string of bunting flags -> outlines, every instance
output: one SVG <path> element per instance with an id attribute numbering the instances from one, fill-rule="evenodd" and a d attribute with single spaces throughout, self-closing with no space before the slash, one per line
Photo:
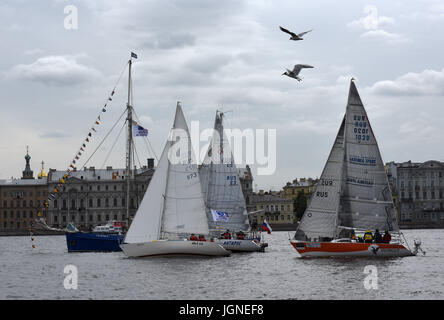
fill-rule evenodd
<path id="1" fill-rule="evenodd" d="M 48 199 L 44 202 L 45 208 L 49 208 L 49 201 L 55 200 L 57 194 L 62 190 L 63 186 L 66 182 L 71 173 L 74 169 L 76 164 L 84 153 L 90 140 L 92 139 L 93 133 L 97 132 L 97 128 L 100 124 L 101 120 L 101 116 L 107 111 L 107 109 L 113 100 L 113 97 L 116 91 L 116 88 L 128 64 L 127 62 L 120 76 L 111 92 L 108 96 L 104 104 L 101 108 L 101 110 L 99 114 L 95 120 L 90 130 L 72 160 L 62 177 L 54 188 L 53 191 L 48 193 Z M 41 217 L 42 215 L 41 211 L 39 211 L 37 216 Z"/>

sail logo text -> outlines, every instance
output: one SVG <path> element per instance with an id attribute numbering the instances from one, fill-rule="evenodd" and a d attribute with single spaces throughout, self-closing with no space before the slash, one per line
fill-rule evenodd
<path id="1" fill-rule="evenodd" d="M 349 162 L 353 164 L 366 165 L 375 166 L 376 164 L 376 158 L 372 157 L 368 157 L 356 156 L 351 155 L 349 158 Z"/>
<path id="2" fill-rule="evenodd" d="M 374 185 L 374 181 L 367 179 L 355 177 L 347 176 L 346 181 L 346 182 L 350 184 L 354 184 L 366 186 L 372 186 Z"/>

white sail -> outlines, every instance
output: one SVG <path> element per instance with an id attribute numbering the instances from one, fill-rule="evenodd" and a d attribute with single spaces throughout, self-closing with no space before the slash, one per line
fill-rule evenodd
<path id="1" fill-rule="evenodd" d="M 351 81 L 346 113 L 327 162 L 316 189 L 304 214 L 295 236 L 296 240 L 305 240 L 325 237 L 332 238 L 339 236 L 340 232 L 347 228 L 391 230 L 398 230 L 393 201 L 385 170 L 376 140 L 354 82 Z"/>
<path id="2" fill-rule="evenodd" d="M 338 213 L 342 175 L 342 171 L 344 154 L 344 139 L 345 117 L 341 125 L 333 146 L 318 183 L 315 190 L 312 195 L 308 206 L 302 218 L 296 234 L 296 239 L 301 240 L 311 239 L 323 237 L 333 238 L 336 231 L 336 221 Z"/>
<path id="3" fill-rule="evenodd" d="M 196 164 L 192 159 L 192 150 L 175 150 L 176 138 L 183 137 L 188 141 L 187 146 L 191 146 L 188 129 L 179 103 L 176 109 L 174 125 L 163 151 L 160 160 L 125 238 L 125 243 L 136 243 L 147 242 L 160 239 L 163 232 L 170 233 L 194 233 L 205 234 L 209 233 L 203 197 L 200 186 L 200 182 Z M 174 150 L 179 153 L 171 154 Z"/>
<path id="4" fill-rule="evenodd" d="M 202 186 L 202 190 L 207 208 L 207 215 L 210 229 L 215 230 L 218 226 L 223 229 L 248 231 L 249 227 L 246 205 L 237 170 L 228 140 L 223 130 L 223 113 L 216 112 L 216 114 L 213 137 L 200 170 Z M 211 210 L 216 210 L 228 213 L 228 221 L 214 221 Z"/>
<path id="5" fill-rule="evenodd" d="M 169 166 L 162 223 L 162 232 L 176 234 L 187 233 L 208 234 L 209 232 L 204 202 L 198 170 L 192 149 L 189 131 L 180 104 L 178 104 L 173 129 L 170 135 L 169 141 L 171 144 L 169 152 Z"/>
<path id="6" fill-rule="evenodd" d="M 398 230 L 394 206 L 385 169 L 376 140 L 367 115 L 353 80 L 350 86 L 349 96 L 346 113 L 344 174 L 343 193 L 341 199 L 341 208 L 338 221 L 338 226 L 350 227 L 362 229 Z"/>
<path id="7" fill-rule="evenodd" d="M 161 219 L 163 207 L 165 189 L 166 185 L 169 164 L 168 159 L 169 141 L 164 148 L 160 159 L 142 200 L 131 224 L 129 229 L 126 234 L 125 241 L 127 243 L 137 243 L 146 242 L 159 239 Z"/>

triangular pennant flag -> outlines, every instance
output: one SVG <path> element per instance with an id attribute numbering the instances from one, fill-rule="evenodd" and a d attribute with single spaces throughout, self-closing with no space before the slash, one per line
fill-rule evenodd
<path id="1" fill-rule="evenodd" d="M 99 125 L 99 122 L 97 121 L 96 120 L 95 124 Z"/>
<path id="2" fill-rule="evenodd" d="M 112 101 L 112 98 L 110 97 L 107 99 L 110 101 Z"/>
<path id="3" fill-rule="evenodd" d="M 87 135 L 90 137 L 92 136 L 91 132 Z"/>
<path id="4" fill-rule="evenodd" d="M 104 108 L 103 107 L 102 112 L 106 112 L 106 109 Z"/>
<path id="5" fill-rule="evenodd" d="M 81 145 L 86 148 L 86 145 L 84 144 Z"/>
<path id="6" fill-rule="evenodd" d="M 89 139 L 87 138 L 86 137 L 85 141 L 89 142 Z"/>
<path id="7" fill-rule="evenodd" d="M 100 120 L 100 114 L 98 117 L 98 120 Z"/>
<path id="8" fill-rule="evenodd" d="M 97 132 L 95 128 L 93 128 L 91 129 L 95 132 Z"/>
<path id="9" fill-rule="evenodd" d="M 111 97 L 113 95 L 115 91 L 113 90 L 111 93 Z"/>
<path id="10" fill-rule="evenodd" d="M 80 158 L 77 156 L 74 158 L 77 160 Z"/>
<path id="11" fill-rule="evenodd" d="M 83 151 L 85 150 L 81 147 L 80 150 Z"/>
<path id="12" fill-rule="evenodd" d="M 73 161 L 71 162 L 75 164 L 76 163 L 74 159 Z"/>
<path id="13" fill-rule="evenodd" d="M 70 167 L 74 168 L 73 164 L 71 164 Z"/>

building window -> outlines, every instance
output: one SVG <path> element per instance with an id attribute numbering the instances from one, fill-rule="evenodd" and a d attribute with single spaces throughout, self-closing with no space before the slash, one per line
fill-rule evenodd
<path id="1" fill-rule="evenodd" d="M 97 199 L 97 207 L 101 207 L 101 199 Z"/>
<path id="2" fill-rule="evenodd" d="M 108 185 L 106 185 L 105 188 L 106 191 L 108 191 Z"/>
<path id="3" fill-rule="evenodd" d="M 114 220 L 117 220 L 118 219 L 116 214 L 115 216 L 114 214 Z"/>
<path id="4" fill-rule="evenodd" d="M 71 209 L 75 209 L 76 207 L 75 199 L 72 199 L 71 202 Z"/>
<path id="5" fill-rule="evenodd" d="M 117 198 L 115 198 L 114 197 L 113 202 L 114 207 L 117 207 Z"/>
<path id="6" fill-rule="evenodd" d="M 93 220 L 93 216 L 91 215 L 89 215 L 89 221 L 92 222 Z"/>
<path id="7" fill-rule="evenodd" d="M 6 209 L 7 206 L 7 200 L 4 200 L 3 205 Z"/>
<path id="8" fill-rule="evenodd" d="M 122 198 L 121 204 L 122 202 L 122 207 L 126 206 L 125 205 L 125 198 Z"/>
<path id="9" fill-rule="evenodd" d="M 80 199 L 80 208 L 84 208 L 84 199 Z"/>
<path id="10" fill-rule="evenodd" d="M 67 209 L 66 199 L 63 199 L 62 202 L 62 209 Z"/>
<path id="11" fill-rule="evenodd" d="M 431 191 L 431 199 L 435 199 L 435 192 L 433 191 Z"/>
<path id="12" fill-rule="evenodd" d="M 54 217 L 54 223 L 57 223 L 58 221 L 58 216 L 54 216 L 53 219 Z"/>
<path id="13" fill-rule="evenodd" d="M 100 185 L 97 186 L 97 191 L 100 191 Z"/>
<path id="14" fill-rule="evenodd" d="M 101 222 L 99 221 L 101 221 L 101 216 L 99 213 L 97 216 L 97 221 Z"/>
<path id="15" fill-rule="evenodd" d="M 423 193 L 423 199 L 427 199 L 427 193 L 425 190 Z"/>
<path id="16" fill-rule="evenodd" d="M 64 222 L 66 222 L 66 217 L 64 214 L 62 217 L 62 222 L 66 223 Z"/>
<path id="17" fill-rule="evenodd" d="M 26 200 L 23 200 L 23 207 L 26 207 Z"/>
<path id="18" fill-rule="evenodd" d="M 23 211 L 23 218 L 26 218 L 26 211 Z"/>
<path id="19" fill-rule="evenodd" d="M 30 211 L 30 218 L 33 218 L 33 211 Z"/>
<path id="20" fill-rule="evenodd" d="M 105 217 L 106 221 L 109 221 L 109 215 L 106 215 Z"/>
<path id="21" fill-rule="evenodd" d="M 92 208 L 93 206 L 93 200 L 91 199 L 89 199 L 89 207 Z"/>
<path id="22" fill-rule="evenodd" d="M 109 207 L 109 198 L 106 198 L 105 201 L 105 207 Z"/>

